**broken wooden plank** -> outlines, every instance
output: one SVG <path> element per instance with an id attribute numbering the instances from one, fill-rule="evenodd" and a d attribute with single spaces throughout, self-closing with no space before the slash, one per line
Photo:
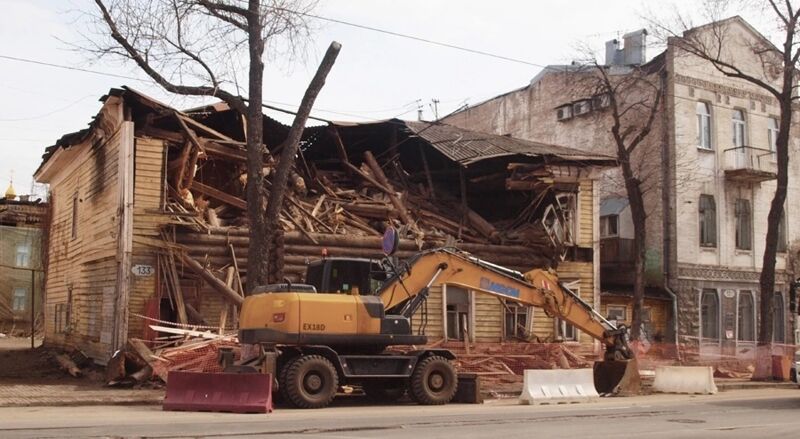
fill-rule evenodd
<path id="1" fill-rule="evenodd" d="M 158 364 L 158 357 L 154 355 L 152 351 L 146 346 L 142 340 L 134 338 L 130 338 L 128 341 L 128 346 L 143 360 L 152 368 L 154 374 L 156 374 L 162 381 L 167 382 L 167 371 L 163 366 Z"/>
<path id="2" fill-rule="evenodd" d="M 54 358 L 61 368 L 74 377 L 78 377 L 82 376 L 82 372 L 72 360 L 65 354 L 55 354 Z"/>
<path id="3" fill-rule="evenodd" d="M 195 180 L 192 184 L 191 189 L 194 190 L 211 198 L 233 206 L 242 210 L 246 210 L 247 206 L 246 201 L 238 197 L 231 195 L 212 187 Z"/>
<path id="4" fill-rule="evenodd" d="M 186 124 L 192 125 L 196 128 L 207 133 L 217 137 L 222 140 L 232 142 L 237 142 L 236 140 L 217 131 L 185 115 L 180 113 L 176 113 L 176 115 L 180 120 Z"/>
<path id="5" fill-rule="evenodd" d="M 412 224 L 413 222 L 409 215 L 406 207 L 400 199 L 386 176 L 383 172 L 371 151 L 365 151 L 364 158 L 372 173 L 381 185 L 390 191 L 387 193 L 393 205 L 394 205 L 401 220 L 405 224 Z"/>
<path id="6" fill-rule="evenodd" d="M 180 256 L 182 261 L 185 266 L 203 278 L 210 286 L 221 294 L 224 299 L 240 307 L 244 300 L 239 294 L 239 293 L 226 286 L 225 283 L 220 280 L 198 262 L 181 251 Z"/>
<path id="7" fill-rule="evenodd" d="M 348 162 L 341 163 L 348 169 L 349 169 L 374 186 L 387 194 L 391 193 L 391 190 L 379 182 L 374 178 L 357 167 Z M 331 194 L 335 194 L 332 191 Z"/>
<path id="8" fill-rule="evenodd" d="M 200 139 L 204 146 L 204 149 L 207 155 L 212 155 L 221 157 L 238 162 L 245 163 L 247 162 L 247 154 L 245 150 L 224 145 L 210 140 Z"/>

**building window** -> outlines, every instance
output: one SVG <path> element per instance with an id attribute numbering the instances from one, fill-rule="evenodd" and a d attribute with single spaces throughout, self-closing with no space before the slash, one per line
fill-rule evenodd
<path id="1" fill-rule="evenodd" d="M 737 340 L 742 341 L 755 341 L 755 308 L 753 295 L 751 291 L 744 290 L 739 292 L 737 332 Z"/>
<path id="2" fill-rule="evenodd" d="M 785 207 L 783 212 L 782 212 L 778 227 L 777 250 L 779 252 L 787 252 L 787 236 L 785 216 L 786 212 Z"/>
<path id="3" fill-rule="evenodd" d="M 77 238 L 78 230 L 78 199 L 77 194 L 73 197 L 72 201 L 71 236 L 73 239 Z"/>
<path id="4" fill-rule="evenodd" d="M 627 321 L 627 307 L 623 305 L 607 305 L 607 319 L 616 321 L 618 324 Z"/>
<path id="5" fill-rule="evenodd" d="M 701 339 L 719 340 L 719 301 L 717 291 L 713 289 L 706 289 L 702 291 L 701 300 Z"/>
<path id="6" fill-rule="evenodd" d="M 715 247 L 717 243 L 716 222 L 716 211 L 715 200 L 712 195 L 701 194 L 698 202 L 699 210 L 699 241 L 701 246 L 710 247 Z"/>
<path id="7" fill-rule="evenodd" d="M 702 102 L 698 102 L 696 108 L 697 118 L 698 138 L 697 140 L 699 148 L 712 150 L 711 139 L 711 116 L 709 104 Z"/>
<path id="8" fill-rule="evenodd" d="M 529 311 L 530 307 L 521 305 L 511 302 L 504 302 L 504 334 L 505 338 L 511 338 L 526 339 L 528 335 L 527 332 L 529 317 Z"/>
<path id="9" fill-rule="evenodd" d="M 576 194 L 567 192 L 556 194 L 555 201 L 546 207 L 541 221 L 552 242 L 558 246 L 571 246 L 575 244 L 574 234 L 576 229 L 575 224 L 575 218 L 577 218 L 576 207 Z"/>
<path id="10" fill-rule="evenodd" d="M 768 146 L 770 151 L 775 152 L 777 151 L 777 140 L 779 128 L 778 119 L 771 117 L 768 120 Z"/>
<path id="11" fill-rule="evenodd" d="M 783 298 L 782 294 L 777 291 L 773 297 L 773 342 L 781 343 L 785 343 L 785 312 Z"/>
<path id="12" fill-rule="evenodd" d="M 24 244 L 19 244 L 16 246 L 15 261 L 15 266 L 26 268 L 30 267 L 31 261 L 31 245 L 28 243 Z"/>
<path id="13" fill-rule="evenodd" d="M 470 296 L 467 290 L 460 288 L 449 286 L 446 288 L 447 338 L 453 340 L 464 340 L 464 333 L 469 331 L 470 313 Z"/>
<path id="14" fill-rule="evenodd" d="M 573 325 L 559 318 L 555 319 L 556 329 L 556 339 L 563 341 L 577 341 L 577 333 Z"/>
<path id="15" fill-rule="evenodd" d="M 735 203 L 735 225 L 736 229 L 735 234 L 735 245 L 737 249 L 746 250 L 751 250 L 752 246 L 752 214 L 749 200 L 741 199 L 737 199 Z"/>
<path id="16" fill-rule="evenodd" d="M 745 146 L 746 126 L 745 116 L 743 110 L 734 110 L 732 119 L 733 127 L 733 137 L 732 139 L 734 147 L 741 147 Z"/>
<path id="17" fill-rule="evenodd" d="M 575 245 L 575 240 L 574 238 L 576 229 L 577 207 L 576 193 L 559 193 L 556 198 L 563 220 L 564 239 L 561 242 L 567 245 Z"/>
<path id="18" fill-rule="evenodd" d="M 25 311 L 27 307 L 28 299 L 28 294 L 26 288 L 20 288 L 18 287 L 13 289 L 12 300 L 12 307 L 13 311 Z"/>
<path id="19" fill-rule="evenodd" d="M 600 217 L 600 237 L 613 237 L 618 236 L 618 215 L 608 215 Z"/>

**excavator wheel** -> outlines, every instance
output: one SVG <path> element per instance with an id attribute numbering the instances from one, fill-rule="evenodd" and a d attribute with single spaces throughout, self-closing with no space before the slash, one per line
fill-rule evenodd
<path id="1" fill-rule="evenodd" d="M 338 375 L 332 363 L 327 359 L 319 355 L 304 355 L 287 364 L 283 373 L 282 392 L 286 399 L 295 406 L 301 408 L 323 408 L 330 404 L 334 397 L 338 388 Z"/>
<path id="2" fill-rule="evenodd" d="M 457 375 L 455 370 L 451 363 L 444 357 L 434 355 L 421 360 L 417 365 L 411 377 L 410 388 L 410 394 L 413 400 L 423 405 L 440 405 L 448 403 L 454 396 L 457 389 Z"/>

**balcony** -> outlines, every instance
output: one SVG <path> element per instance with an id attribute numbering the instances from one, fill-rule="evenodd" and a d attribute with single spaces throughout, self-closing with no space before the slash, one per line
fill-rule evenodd
<path id="1" fill-rule="evenodd" d="M 724 150 L 723 167 L 726 179 L 730 181 L 754 183 L 758 183 L 776 178 L 777 167 L 775 161 L 775 153 L 767 149 L 756 148 L 749 146 L 741 146 Z"/>

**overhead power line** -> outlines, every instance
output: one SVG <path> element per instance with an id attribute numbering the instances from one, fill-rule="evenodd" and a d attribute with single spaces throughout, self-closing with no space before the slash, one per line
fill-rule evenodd
<path id="1" fill-rule="evenodd" d="M 13 61 L 69 70 L 116 78 L 132 80 L 148 83 L 152 83 L 152 80 L 139 78 L 107 72 L 100 71 L 75 67 L 32 59 L 23 58 L 5 55 L 0 54 L 0 59 L 4 59 Z M 313 111 L 318 112 L 322 112 L 369 119 L 369 117 L 359 114 L 355 114 L 360 111 L 344 111 L 330 110 L 319 108 L 314 108 Z M 265 99 L 264 102 L 279 105 L 283 105 L 298 108 L 297 104 L 269 100 Z M 369 111 L 369 113 L 381 113 L 390 111 L 403 109 L 411 104 L 410 103 L 403 106 L 390 109 Z M 0 121 L 18 121 L 29 120 L 27 119 L 0 119 Z"/>
<path id="2" fill-rule="evenodd" d="M 379 28 L 351 22 L 293 10 L 279 7 L 273 7 L 273 9 L 296 14 L 316 19 L 380 33 L 402 38 L 408 39 L 424 43 L 471 53 L 535 67 L 545 68 L 545 65 L 535 63 L 525 60 L 497 54 L 485 51 L 434 40 L 426 38 Z"/>
<path id="3" fill-rule="evenodd" d="M 14 61 L 39 65 L 69 70 L 95 74 L 105 76 L 138 81 L 145 82 L 149 82 L 149 81 L 134 77 L 105 72 L 82 68 L 52 63 L 36 60 L 4 55 L 0 55 L 0 58 Z"/>

